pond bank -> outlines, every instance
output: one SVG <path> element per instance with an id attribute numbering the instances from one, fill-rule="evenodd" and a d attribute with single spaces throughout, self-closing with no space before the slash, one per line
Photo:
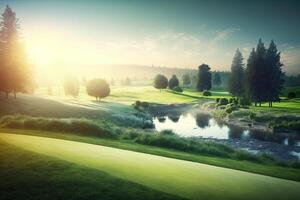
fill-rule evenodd
<path id="1" fill-rule="evenodd" d="M 300 142 L 298 135 L 294 133 L 287 133 L 283 132 L 279 133 L 272 133 L 270 129 L 268 128 L 267 123 L 257 122 L 251 122 L 237 117 L 225 118 L 221 120 L 214 120 L 213 115 L 214 109 L 203 109 L 201 105 L 209 101 L 205 100 L 204 101 L 184 104 L 173 104 L 169 105 L 153 104 L 150 105 L 148 111 L 153 116 L 153 120 L 156 125 L 156 129 L 160 131 L 164 129 L 164 128 L 173 130 L 176 133 L 184 137 L 194 137 L 199 140 L 213 141 L 227 145 L 236 149 L 242 149 L 254 154 L 265 153 L 272 155 L 275 158 L 281 160 L 300 160 L 299 156 L 300 152 Z M 203 118 L 202 115 L 209 115 L 210 117 Z M 189 121 L 194 120 L 193 123 Z"/>

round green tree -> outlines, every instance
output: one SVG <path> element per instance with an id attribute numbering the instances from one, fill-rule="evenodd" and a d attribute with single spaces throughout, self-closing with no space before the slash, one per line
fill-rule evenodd
<path id="1" fill-rule="evenodd" d="M 154 86 L 156 89 L 160 89 L 161 92 L 161 89 L 165 89 L 168 85 L 168 79 L 163 75 L 160 74 L 156 75 L 156 76 L 154 80 Z"/>
<path id="2" fill-rule="evenodd" d="M 110 89 L 109 85 L 105 80 L 101 79 L 93 79 L 88 82 L 86 87 L 88 95 L 95 97 L 98 102 L 98 100 L 100 101 L 102 97 L 103 98 L 109 95 L 110 93 Z"/>

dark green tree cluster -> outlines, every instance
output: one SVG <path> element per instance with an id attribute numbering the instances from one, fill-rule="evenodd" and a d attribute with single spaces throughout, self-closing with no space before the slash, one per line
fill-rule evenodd
<path id="1" fill-rule="evenodd" d="M 211 73 L 210 68 L 207 64 L 203 64 L 199 66 L 198 76 L 197 89 L 199 91 L 210 90 L 211 88 Z"/>
<path id="2" fill-rule="evenodd" d="M 19 26 L 15 11 L 14 13 L 8 5 L 2 15 L 2 20 L 0 23 L 0 92 L 5 93 L 7 98 L 9 95 L 9 93 L 13 93 L 15 97 L 18 92 L 31 92 L 33 89 L 32 74 L 32 70 L 30 65 L 27 60 L 24 48 L 23 47 L 22 42 L 19 36 Z"/>
<path id="3" fill-rule="evenodd" d="M 284 81 L 284 74 L 282 71 L 282 67 L 283 65 L 280 60 L 280 52 L 278 51 L 274 42 L 272 40 L 267 50 L 265 47 L 261 39 L 260 39 L 255 50 L 254 47 L 251 52 L 247 61 L 246 69 L 244 69 L 243 64 L 243 58 L 241 52 L 237 50 L 234 57 L 231 69 L 231 72 L 229 84 L 229 90 L 233 96 L 241 97 L 250 99 L 256 105 L 260 105 L 264 102 L 268 102 L 270 107 L 272 107 L 272 102 L 279 100 L 280 93 L 283 87 Z"/>
<path id="4" fill-rule="evenodd" d="M 176 75 L 172 75 L 172 76 L 168 83 L 169 88 L 173 90 L 176 86 L 179 86 L 179 81 Z"/>
<path id="5" fill-rule="evenodd" d="M 257 104 L 261 105 L 262 102 L 268 102 L 270 107 L 272 107 L 272 102 L 277 101 L 279 98 L 284 82 L 284 74 L 282 71 L 282 67 L 283 65 L 280 60 L 280 52 L 278 52 L 277 48 L 273 40 L 271 42 L 267 50 L 260 38 L 256 48 L 257 49 L 253 49 L 248 59 L 247 68 L 246 67 L 247 88 L 248 94 L 251 100 L 257 105 Z"/>
<path id="6" fill-rule="evenodd" d="M 65 77 L 64 82 L 64 89 L 65 95 L 70 96 L 71 96 L 75 97 L 79 95 L 79 91 L 80 85 L 78 79 L 72 76 L 69 75 Z"/>

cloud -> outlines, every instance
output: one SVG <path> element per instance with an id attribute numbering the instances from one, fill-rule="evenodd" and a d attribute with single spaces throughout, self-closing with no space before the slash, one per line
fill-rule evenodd
<path id="1" fill-rule="evenodd" d="M 283 69 L 288 73 L 286 74 L 299 74 L 300 72 L 300 46 L 294 46 L 282 45 L 282 49 L 281 54 L 282 61 L 284 65 Z"/>

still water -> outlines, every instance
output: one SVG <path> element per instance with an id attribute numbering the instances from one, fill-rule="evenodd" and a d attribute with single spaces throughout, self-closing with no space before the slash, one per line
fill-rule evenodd
<path id="1" fill-rule="evenodd" d="M 273 134 L 266 132 L 251 131 L 247 129 L 234 126 L 230 126 L 223 123 L 218 123 L 211 115 L 203 113 L 187 113 L 176 116 L 166 116 L 154 117 L 153 120 L 156 130 L 160 131 L 168 129 L 181 136 L 186 137 L 197 137 L 219 139 L 255 139 L 263 141 L 269 141 L 279 143 L 286 145 L 294 145 L 298 146 L 299 138 L 292 138 L 285 135 L 277 134 Z"/>

